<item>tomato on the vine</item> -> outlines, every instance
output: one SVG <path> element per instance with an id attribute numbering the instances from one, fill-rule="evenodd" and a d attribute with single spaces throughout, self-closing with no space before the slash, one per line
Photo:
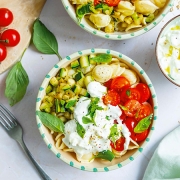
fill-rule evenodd
<path id="1" fill-rule="evenodd" d="M 117 6 L 119 4 L 120 0 L 105 0 L 105 3 L 109 5 L 110 6 Z"/>
<path id="2" fill-rule="evenodd" d="M 113 90 L 109 90 L 106 95 L 102 97 L 103 101 L 103 102 L 105 105 L 110 104 L 114 106 L 118 106 L 116 105 L 120 104 L 120 96 L 116 91 L 112 89 Z"/>
<path id="3" fill-rule="evenodd" d="M 17 45 L 20 41 L 20 34 L 14 29 L 8 29 L 4 31 L 3 31 L 0 38 L 0 41 L 3 45 L 13 47 Z"/>
<path id="4" fill-rule="evenodd" d="M 121 99 L 121 101 L 123 104 L 129 100 L 132 99 L 139 101 L 141 97 L 139 90 L 136 88 L 127 87 L 126 89 L 125 87 L 122 91 L 120 95 Z"/>
<path id="5" fill-rule="evenodd" d="M 121 136 L 115 143 L 111 142 L 111 144 L 110 144 L 112 148 L 116 150 L 117 151 L 123 151 L 124 149 L 125 137 Z"/>
<path id="6" fill-rule="evenodd" d="M 124 77 L 123 76 L 119 76 L 115 78 L 112 80 L 111 87 L 111 89 L 115 89 L 116 91 L 121 92 L 124 87 L 129 87 L 130 86 L 130 82 Z"/>
<path id="7" fill-rule="evenodd" d="M 124 106 L 125 110 L 124 108 L 124 114 L 125 112 L 126 116 L 131 117 L 133 117 L 137 114 L 141 107 L 141 104 L 136 100 L 130 99 L 132 100 L 128 100 L 125 104 Z"/>
<path id="8" fill-rule="evenodd" d="M 150 96 L 150 92 L 149 88 L 146 84 L 142 83 L 138 83 L 136 86 L 136 87 L 139 91 L 141 95 L 140 103 L 141 101 L 141 103 L 146 102 L 149 98 Z"/>
<path id="9" fill-rule="evenodd" d="M 137 115 L 136 117 L 135 115 L 135 119 L 138 121 L 139 121 L 144 118 L 150 115 L 153 111 L 151 105 L 147 102 L 143 102 L 145 103 L 141 104 L 141 107 Z"/>
<path id="10" fill-rule="evenodd" d="M 13 14 L 9 9 L 5 8 L 0 8 L 0 27 L 5 27 L 11 24 L 13 20 Z"/>
<path id="11" fill-rule="evenodd" d="M 2 44 L 0 42 L 0 62 L 1 62 L 5 59 L 7 55 L 7 51 L 6 47 Z"/>
<path id="12" fill-rule="evenodd" d="M 134 128 L 135 128 L 138 122 L 134 119 L 136 118 L 131 117 L 127 117 L 125 121 L 123 121 L 123 122 L 129 130 L 131 134 L 130 136 L 134 141 L 139 142 L 145 140 L 147 138 L 149 131 L 148 129 L 141 133 L 136 133 L 134 132 Z"/>

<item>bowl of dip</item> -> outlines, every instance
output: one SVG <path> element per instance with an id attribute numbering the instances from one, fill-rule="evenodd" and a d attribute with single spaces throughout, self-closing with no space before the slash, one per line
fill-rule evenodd
<path id="1" fill-rule="evenodd" d="M 158 37 L 156 44 L 156 57 L 160 69 L 167 79 L 173 83 L 178 86 L 180 86 L 180 15 L 177 16 L 173 18 L 168 22 L 166 24 L 161 31 Z"/>
<path id="2" fill-rule="evenodd" d="M 129 39 L 138 36 L 147 32 L 156 26 L 165 16 L 173 6 L 174 0 L 152 0 L 154 1 L 148 0 L 132 0 L 114 1 L 112 0 L 108 1 L 98 0 L 100 1 L 89 0 L 85 0 L 81 1 L 77 0 L 62 0 L 62 3 L 70 17 L 74 20 L 75 23 L 83 29 L 92 34 L 106 39 L 117 40 Z"/>
<path id="3" fill-rule="evenodd" d="M 119 52 L 107 49 L 93 49 L 79 51 L 66 57 L 58 63 L 54 65 L 43 81 L 38 93 L 36 101 L 36 114 L 37 126 L 43 139 L 48 147 L 55 155 L 55 156 L 71 166 L 86 171 L 98 172 L 114 170 L 120 168 L 136 159 L 137 156 L 141 154 L 145 147 L 149 143 L 154 130 L 157 117 L 158 107 L 156 94 L 153 85 L 145 71 L 133 60 L 124 55 Z"/>

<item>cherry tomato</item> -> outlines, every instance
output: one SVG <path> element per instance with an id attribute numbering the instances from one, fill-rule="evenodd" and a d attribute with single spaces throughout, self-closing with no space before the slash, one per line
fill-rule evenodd
<path id="1" fill-rule="evenodd" d="M 105 85 L 109 90 L 111 88 L 111 84 L 113 79 L 111 79 L 107 81 L 104 83 L 104 87 Z"/>
<path id="2" fill-rule="evenodd" d="M 7 26 L 11 24 L 13 20 L 13 15 L 11 11 L 9 9 L 5 8 L 0 8 L 0 26 L 3 27 Z"/>
<path id="3" fill-rule="evenodd" d="M 131 87 L 127 88 L 124 88 L 121 93 L 120 95 L 122 104 L 123 104 L 129 100 L 132 99 L 139 101 L 141 97 L 140 94 L 139 90 L 135 88 L 129 88 Z"/>
<path id="4" fill-rule="evenodd" d="M 148 100 L 150 96 L 150 92 L 149 88 L 146 84 L 142 83 L 138 83 L 136 86 L 136 87 L 139 91 L 141 95 L 140 103 L 141 102 L 142 103 Z"/>
<path id="5" fill-rule="evenodd" d="M 117 6 L 119 4 L 120 0 L 105 0 L 105 3 L 109 5 L 110 6 Z"/>
<path id="6" fill-rule="evenodd" d="M 100 0 L 94 0 L 94 6 L 98 5 L 100 2 Z"/>
<path id="7" fill-rule="evenodd" d="M 123 110 L 122 113 L 120 117 L 120 118 L 123 122 L 126 118 L 126 115 Z"/>
<path id="8" fill-rule="evenodd" d="M 120 96 L 116 91 L 112 89 L 113 90 L 109 90 L 105 96 L 103 96 L 103 101 L 105 105 L 110 104 L 114 106 L 118 106 L 116 105 L 120 104 Z"/>
<path id="9" fill-rule="evenodd" d="M 147 138 L 149 131 L 150 130 L 145 130 L 144 132 L 140 133 L 136 133 L 134 132 L 134 128 L 135 128 L 138 122 L 134 119 L 136 118 L 130 117 L 126 117 L 128 118 L 124 121 L 123 122 L 129 130 L 131 134 L 131 136 L 130 136 L 134 141 L 139 142 L 145 140 Z"/>
<path id="10" fill-rule="evenodd" d="M 133 100 L 129 100 L 125 103 L 124 107 L 128 110 L 124 110 L 124 112 L 126 115 L 126 116 L 130 117 L 134 117 L 138 112 L 141 107 L 141 104 L 136 100 L 135 100 L 131 99 Z"/>
<path id="11" fill-rule="evenodd" d="M 110 143 L 111 147 L 117 151 L 123 151 L 124 149 L 125 137 L 120 137 L 115 143 L 115 145 L 112 141 L 111 144 Z"/>
<path id="12" fill-rule="evenodd" d="M 142 104 L 137 116 L 135 116 L 135 118 L 138 122 L 139 121 L 144 118 L 148 116 L 153 112 L 152 109 L 151 105 L 147 102 L 146 102 Z"/>
<path id="13" fill-rule="evenodd" d="M 7 54 L 7 50 L 5 46 L 1 44 L 0 45 L 0 62 L 1 62 L 6 58 Z"/>
<path id="14" fill-rule="evenodd" d="M 20 41 L 20 34 L 14 29 L 8 29 L 4 31 L 3 31 L 2 35 L 1 33 L 0 41 L 3 45 L 13 47 L 17 45 Z"/>
<path id="15" fill-rule="evenodd" d="M 115 89 L 116 91 L 121 92 L 123 87 L 129 87 L 130 86 L 130 82 L 124 77 L 123 76 L 119 76 L 115 78 L 112 80 L 111 87 L 111 89 Z"/>

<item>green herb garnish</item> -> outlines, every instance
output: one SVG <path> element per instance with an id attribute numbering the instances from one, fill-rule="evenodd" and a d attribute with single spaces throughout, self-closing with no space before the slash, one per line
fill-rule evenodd
<path id="1" fill-rule="evenodd" d="M 86 132 L 83 126 L 77 122 L 76 121 L 77 127 L 76 128 L 78 135 L 82 138 L 83 138 Z"/>
<path id="2" fill-rule="evenodd" d="M 95 158 L 99 158 L 104 159 L 111 161 L 115 158 L 115 155 L 109 150 L 105 151 L 104 149 L 104 151 L 97 153 L 99 154 L 95 156 Z"/>
<path id="3" fill-rule="evenodd" d="M 107 63 L 111 62 L 112 58 L 112 55 L 108 54 L 100 54 L 92 58 L 89 59 L 97 63 Z"/>

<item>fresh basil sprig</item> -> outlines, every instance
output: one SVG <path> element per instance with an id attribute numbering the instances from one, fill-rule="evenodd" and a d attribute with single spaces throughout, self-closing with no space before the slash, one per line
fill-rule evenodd
<path id="1" fill-rule="evenodd" d="M 151 122 L 153 115 L 154 114 L 150 114 L 150 115 L 139 121 L 139 122 L 134 129 L 134 132 L 137 133 L 141 133 L 148 129 L 151 123 Z"/>
<path id="2" fill-rule="evenodd" d="M 90 58 L 90 61 L 93 61 L 97 63 L 107 63 L 111 62 L 112 58 L 112 55 L 108 54 L 100 54 L 92 58 Z"/>
<path id="3" fill-rule="evenodd" d="M 111 161 L 115 158 L 115 155 L 109 150 L 105 150 L 103 151 L 98 153 L 95 157 L 95 158 L 99 158 L 104 159 Z"/>
<path id="4" fill-rule="evenodd" d="M 118 130 L 117 125 L 117 124 L 114 124 L 110 129 L 110 133 L 109 138 L 114 144 L 119 137 L 120 133 Z"/>
<path id="5" fill-rule="evenodd" d="M 32 39 L 35 46 L 39 51 L 45 54 L 56 54 L 60 60 L 62 59 L 59 53 L 58 52 L 58 43 L 56 39 L 56 38 L 53 33 L 49 31 L 43 23 L 38 19 L 36 19 L 33 26 L 33 35 Z"/>
<path id="6" fill-rule="evenodd" d="M 64 133 L 64 123 L 59 118 L 48 113 L 43 112 L 39 111 L 36 112 L 36 113 L 39 117 L 42 123 L 51 130 L 53 130 L 55 132 L 59 132 Z"/>
<path id="7" fill-rule="evenodd" d="M 82 138 L 83 138 L 86 132 L 83 126 L 77 122 L 76 121 L 77 127 L 76 128 L 78 135 Z"/>
<path id="8" fill-rule="evenodd" d="M 29 83 L 29 79 L 27 74 L 21 63 L 21 61 L 18 61 L 9 72 L 7 77 L 6 80 L 5 96 L 6 96 L 10 105 L 12 106 L 14 105 L 21 100 L 24 96 L 26 92 L 27 87 Z M 21 57 L 22 58 L 23 54 Z"/>

